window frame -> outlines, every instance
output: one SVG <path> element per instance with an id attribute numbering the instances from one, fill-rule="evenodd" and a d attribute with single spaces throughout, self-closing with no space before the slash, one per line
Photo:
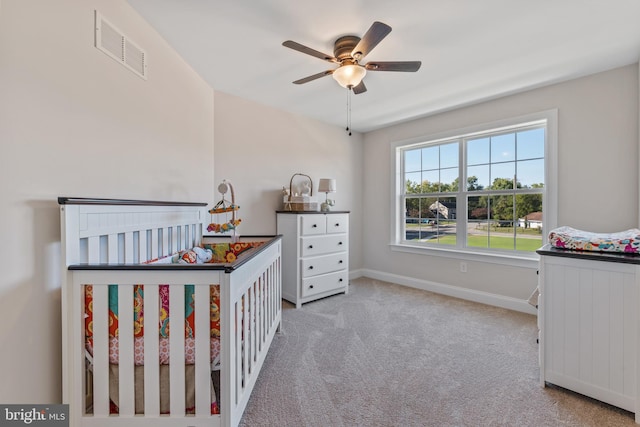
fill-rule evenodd
<path id="1" fill-rule="evenodd" d="M 405 212 L 404 197 L 403 154 L 405 150 L 413 146 L 418 147 L 428 143 L 435 145 L 464 138 L 469 139 L 476 135 L 513 130 L 526 126 L 543 123 L 546 127 L 544 147 L 544 168 L 545 185 L 543 196 L 543 244 L 547 244 L 547 232 L 557 226 L 557 109 L 553 109 L 471 126 L 438 133 L 425 135 L 409 139 L 391 142 L 391 186 L 390 247 L 392 251 L 414 253 L 459 259 L 511 265 L 532 268 L 537 268 L 539 257 L 536 252 L 508 251 L 501 251 L 489 248 L 480 248 L 445 245 L 427 245 L 405 240 L 403 222 Z M 467 204 L 466 197 L 470 195 L 466 190 L 466 152 L 461 145 L 459 152 L 459 176 L 463 176 L 465 180 L 459 180 L 460 188 L 457 194 L 463 194 L 465 208 Z M 457 241 L 459 242 L 461 231 L 464 227 L 457 227 Z M 467 214 L 465 210 L 463 221 L 467 224 Z"/>

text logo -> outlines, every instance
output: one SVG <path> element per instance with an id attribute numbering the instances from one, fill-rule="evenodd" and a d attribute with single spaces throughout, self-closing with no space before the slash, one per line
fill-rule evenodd
<path id="1" fill-rule="evenodd" d="M 3 426 L 18 426 L 31 425 L 41 427 L 69 427 L 69 414 L 68 405 L 64 404 L 38 405 L 32 405 L 28 404 L 22 405 L 14 405 L 0 405 L 0 424 Z"/>

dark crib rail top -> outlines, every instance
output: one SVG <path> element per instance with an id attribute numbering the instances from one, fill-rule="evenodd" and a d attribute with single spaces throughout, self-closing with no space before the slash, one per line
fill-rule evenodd
<path id="1" fill-rule="evenodd" d="M 191 206 L 196 207 L 200 206 L 203 207 L 208 205 L 204 202 L 188 202 L 166 201 L 135 200 L 133 199 L 116 199 L 94 198 L 70 197 L 58 197 L 58 205 L 117 205 L 146 206 Z"/>
<path id="2" fill-rule="evenodd" d="M 243 236 L 246 237 L 254 237 L 269 238 L 263 245 L 258 246 L 241 254 L 233 263 L 215 263 L 193 264 L 107 264 L 103 263 L 81 264 L 76 264 L 68 266 L 68 270 L 165 270 L 176 270 L 180 271 L 189 270 L 222 270 L 226 273 L 230 273 L 239 268 L 251 259 L 271 246 L 282 239 L 282 235 L 275 235 L 273 236 Z"/>

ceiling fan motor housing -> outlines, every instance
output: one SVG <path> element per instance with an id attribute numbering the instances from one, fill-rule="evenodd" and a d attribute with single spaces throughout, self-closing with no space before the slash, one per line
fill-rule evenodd
<path id="1" fill-rule="evenodd" d="M 338 38 L 335 42 L 334 47 L 334 56 L 341 62 L 345 60 L 357 60 L 357 58 L 352 58 L 351 54 L 353 50 L 360 41 L 360 37 L 356 36 L 349 35 Z"/>

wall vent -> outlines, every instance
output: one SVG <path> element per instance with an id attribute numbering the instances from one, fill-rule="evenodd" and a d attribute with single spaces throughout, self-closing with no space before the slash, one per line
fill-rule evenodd
<path id="1" fill-rule="evenodd" d="M 96 10 L 95 13 L 95 46 L 108 55 L 145 80 L 147 79 L 147 58 L 146 53 L 126 36 L 116 27 L 108 21 Z"/>

